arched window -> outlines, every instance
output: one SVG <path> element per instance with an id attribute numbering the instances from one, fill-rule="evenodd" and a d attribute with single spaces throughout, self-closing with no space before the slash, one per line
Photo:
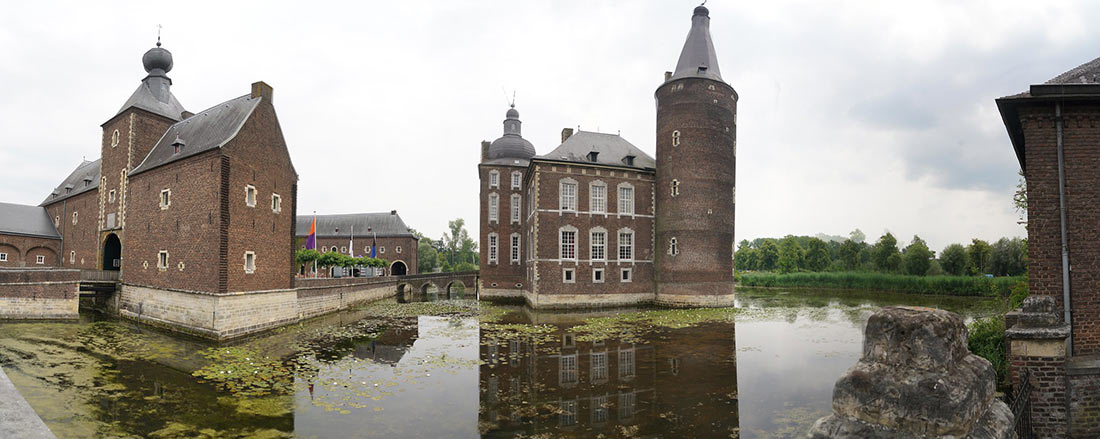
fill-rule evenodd
<path id="1" fill-rule="evenodd" d="M 675 237 L 671 237 L 673 238 L 670 238 L 668 254 L 674 256 L 675 256 L 679 254 L 677 238 Z"/>
<path id="2" fill-rule="evenodd" d="M 490 223 L 498 222 L 499 214 L 499 196 L 496 192 L 489 194 L 489 200 L 488 198 L 489 208 L 488 217 Z"/>
<path id="3" fill-rule="evenodd" d="M 675 147 L 679 146 L 680 142 L 680 133 L 678 130 L 674 130 L 672 136 L 672 146 Z"/>
<path id="4" fill-rule="evenodd" d="M 679 183 L 680 183 L 677 179 L 673 179 L 671 182 L 671 197 L 675 197 L 679 195 Z"/>
<path id="5" fill-rule="evenodd" d="M 73 212 L 72 219 L 72 224 L 76 225 L 78 221 L 78 212 Z"/>
<path id="6" fill-rule="evenodd" d="M 117 129 L 113 131 L 111 141 L 111 145 L 112 147 L 116 147 L 119 143 L 119 138 L 120 134 L 118 129 L 117 131 Z"/>

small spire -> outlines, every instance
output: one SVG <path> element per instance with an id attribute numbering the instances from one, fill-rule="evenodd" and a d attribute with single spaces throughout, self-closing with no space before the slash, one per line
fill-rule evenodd
<path id="1" fill-rule="evenodd" d="M 156 47 L 161 47 L 161 35 L 162 25 L 158 24 L 157 26 L 158 32 L 157 38 Z"/>

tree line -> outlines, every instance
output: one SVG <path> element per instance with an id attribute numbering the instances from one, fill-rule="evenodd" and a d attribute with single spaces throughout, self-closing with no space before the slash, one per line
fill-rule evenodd
<path id="1" fill-rule="evenodd" d="M 938 254 L 929 248 L 926 242 L 917 235 L 903 248 L 891 232 L 886 232 L 873 244 L 865 243 L 865 234 L 856 228 L 848 238 L 826 236 L 818 237 L 789 235 L 783 238 L 759 238 L 752 241 L 741 240 L 735 253 L 735 266 L 738 271 L 818 272 L 861 271 L 922 276 L 929 275 L 975 275 L 1016 276 L 1025 274 L 1027 267 L 1027 241 L 1020 238 L 1002 238 L 991 244 L 976 238 L 967 245 L 956 243 L 948 245 Z"/>
<path id="2" fill-rule="evenodd" d="M 472 271 L 478 269 L 479 249 L 477 241 L 471 237 L 465 228 L 463 219 L 459 218 L 448 222 L 448 230 L 437 242 L 429 239 L 421 233 L 414 230 L 412 232 L 419 238 L 418 249 L 418 273 L 429 273 L 437 271 L 450 272 Z"/>

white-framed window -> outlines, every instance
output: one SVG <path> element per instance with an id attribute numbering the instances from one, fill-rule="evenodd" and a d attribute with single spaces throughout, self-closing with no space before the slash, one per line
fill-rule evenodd
<path id="1" fill-rule="evenodd" d="M 108 202 L 110 203 L 114 203 L 116 198 L 116 190 L 111 190 L 109 191 L 108 198 Z"/>
<path id="2" fill-rule="evenodd" d="M 111 139 L 111 146 L 116 148 L 119 143 L 120 132 L 117 129 L 113 131 Z"/>
<path id="3" fill-rule="evenodd" d="M 592 283 L 604 283 L 605 278 L 604 273 L 604 268 L 592 268 Z"/>
<path id="4" fill-rule="evenodd" d="M 489 172 L 489 188 L 499 188 L 499 173 L 496 169 Z"/>
<path id="5" fill-rule="evenodd" d="M 633 417 L 635 409 L 636 398 L 636 394 L 632 392 L 623 392 L 618 395 L 618 418 L 624 420 L 629 419 Z"/>
<path id="6" fill-rule="evenodd" d="M 4 262 L 8 261 L 8 254 L 6 253 L 0 253 L 0 262 Z"/>
<path id="7" fill-rule="evenodd" d="M 594 352 L 590 354 L 591 374 L 592 380 L 598 382 L 608 380 L 608 365 L 607 352 Z"/>
<path id="8" fill-rule="evenodd" d="M 244 270 L 246 274 L 250 274 L 255 272 L 256 267 L 255 266 L 255 253 L 251 251 L 246 251 L 244 254 Z"/>
<path id="9" fill-rule="evenodd" d="M 511 175 L 511 187 L 513 190 L 517 190 L 521 189 L 522 177 L 522 173 L 519 171 L 513 171 Z"/>
<path id="10" fill-rule="evenodd" d="M 621 282 L 627 283 L 632 282 L 633 277 L 632 276 L 632 268 L 621 268 L 621 274 L 620 278 Z"/>
<path id="11" fill-rule="evenodd" d="M 520 243 L 521 239 L 519 233 L 514 233 L 510 235 L 511 245 L 511 263 L 519 263 L 520 259 Z"/>
<path id="12" fill-rule="evenodd" d="M 73 212 L 72 219 L 72 224 L 75 225 L 78 223 L 78 212 Z"/>
<path id="13" fill-rule="evenodd" d="M 58 215 L 56 215 L 54 221 L 55 228 L 58 227 L 60 227 L 60 216 Z"/>
<path id="14" fill-rule="evenodd" d="M 576 260 L 577 233 L 577 229 L 571 226 L 563 226 L 559 231 L 559 237 L 560 251 L 559 258 L 563 260 Z"/>
<path id="15" fill-rule="evenodd" d="M 43 255 L 37 255 L 36 258 L 36 264 L 45 264 L 45 256 Z"/>
<path id="16" fill-rule="evenodd" d="M 496 263 L 498 260 L 498 236 L 496 232 L 492 233 L 489 233 L 488 238 L 488 260 L 490 264 Z"/>
<path id="17" fill-rule="evenodd" d="M 488 202 L 489 204 L 489 210 L 488 215 L 490 223 L 497 222 L 499 221 L 499 195 L 495 192 L 489 194 Z"/>
<path id="18" fill-rule="evenodd" d="M 569 267 L 563 269 L 563 283 L 576 283 L 576 277 L 575 268 Z"/>
<path id="19" fill-rule="evenodd" d="M 278 194 L 272 193 L 271 208 L 274 213 L 281 213 L 281 198 Z"/>
<path id="20" fill-rule="evenodd" d="M 601 424 L 607 422 L 609 417 L 609 410 L 608 395 L 599 395 L 591 398 L 591 419 L 594 424 Z M 600 381 L 606 381 L 606 377 L 597 380 Z M 605 376 L 606 374 L 606 366 L 605 368 Z"/>
<path id="21" fill-rule="evenodd" d="M 160 194 L 159 201 L 160 209 L 164 210 L 169 208 L 171 199 L 171 189 L 163 189 Z"/>
<path id="22" fill-rule="evenodd" d="M 679 255 L 678 242 L 676 237 L 671 237 L 669 243 L 669 247 L 668 254 L 674 256 Z"/>
<path id="23" fill-rule="evenodd" d="M 572 354 L 570 355 L 563 355 L 560 357 L 560 383 L 564 385 L 575 384 L 578 382 L 578 369 L 577 354 Z"/>
<path id="24" fill-rule="evenodd" d="M 379 249 L 379 253 L 381 254 L 386 252 L 384 251 L 386 251 L 384 246 L 380 246 Z"/>
<path id="25" fill-rule="evenodd" d="M 565 211 L 577 211 L 577 181 L 568 178 L 561 180 L 559 190 L 560 210 Z"/>
<path id="26" fill-rule="evenodd" d="M 607 234 L 605 229 L 600 228 L 596 228 L 590 231 L 590 259 L 594 261 L 602 261 L 606 260 L 606 238 Z"/>
<path id="27" fill-rule="evenodd" d="M 577 424 L 577 411 L 578 404 L 576 400 L 572 400 L 568 401 L 562 401 L 560 405 L 561 411 L 559 415 L 559 422 L 562 427 L 569 427 Z"/>
<path id="28" fill-rule="evenodd" d="M 607 209 L 607 187 L 605 183 L 601 182 L 593 182 L 590 186 L 590 211 L 593 213 L 606 213 Z"/>
<path id="29" fill-rule="evenodd" d="M 256 188 L 251 185 L 246 185 L 246 205 L 249 207 L 255 207 L 256 203 Z"/>
<path id="30" fill-rule="evenodd" d="M 343 247 L 341 247 L 340 250 L 341 253 L 347 253 L 347 247 L 345 246 Z"/>
<path id="31" fill-rule="evenodd" d="M 521 195 L 517 194 L 512 194 L 511 197 L 511 211 L 510 209 L 511 217 L 510 223 L 517 223 L 517 224 L 521 222 L 521 205 L 522 203 L 521 199 Z"/>
<path id="32" fill-rule="evenodd" d="M 71 251 L 70 254 L 70 263 L 75 263 L 75 255 L 76 257 L 75 251 Z"/>
<path id="33" fill-rule="evenodd" d="M 670 184 L 671 184 L 671 196 L 676 198 L 679 194 L 679 182 L 677 179 L 673 179 Z"/>
<path id="34" fill-rule="evenodd" d="M 396 246 L 395 250 L 398 254 L 402 253 L 402 247 L 400 246 Z"/>
<path id="35" fill-rule="evenodd" d="M 628 183 L 623 183 L 618 186 L 618 210 L 619 214 L 634 214 L 634 187 Z"/>
<path id="36" fill-rule="evenodd" d="M 675 146 L 679 146 L 680 142 L 680 133 L 678 130 L 674 130 L 672 134 L 672 146 L 677 147 Z"/>
<path id="37" fill-rule="evenodd" d="M 158 257 L 157 262 L 158 260 L 157 268 L 161 271 L 165 271 L 168 267 L 168 261 L 169 253 L 163 250 L 158 252 Z"/>
<path id="38" fill-rule="evenodd" d="M 619 359 L 618 363 L 619 373 L 619 379 L 630 378 L 634 378 L 636 369 L 635 362 L 635 350 L 631 348 L 619 350 Z"/>
<path id="39" fill-rule="evenodd" d="M 629 229 L 621 229 L 618 233 L 618 260 L 623 261 L 632 261 L 634 253 L 633 251 L 634 243 L 634 232 Z"/>

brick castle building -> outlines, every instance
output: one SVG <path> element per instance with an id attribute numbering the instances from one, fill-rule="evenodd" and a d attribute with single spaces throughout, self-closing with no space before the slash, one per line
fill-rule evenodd
<path id="1" fill-rule="evenodd" d="M 709 11 L 702 6 L 695 8 L 690 31 L 674 72 L 668 72 L 655 94 L 657 105 L 656 160 L 619 135 L 563 129 L 560 145 L 548 154 L 538 156 L 532 143 L 522 137 L 520 115 L 514 107 L 507 110 L 502 137 L 482 144 L 480 170 L 480 264 L 483 297 L 522 297 L 533 307 L 554 307 L 619 305 L 654 302 L 669 305 L 724 306 L 733 304 L 733 251 L 737 92 L 722 80 L 709 30 Z"/>
<path id="2" fill-rule="evenodd" d="M 376 247 L 374 256 L 386 261 L 385 275 L 403 276 L 417 273 L 418 263 L 418 239 L 395 210 L 389 212 L 371 213 L 318 215 L 298 215 L 297 220 L 298 249 L 305 249 L 305 239 L 308 235 L 312 222 L 316 218 L 316 240 L 317 250 L 323 253 L 336 252 L 349 255 L 353 253 L 357 257 L 370 256 L 372 245 Z M 301 274 L 312 272 L 312 267 L 298 267 Z"/>

